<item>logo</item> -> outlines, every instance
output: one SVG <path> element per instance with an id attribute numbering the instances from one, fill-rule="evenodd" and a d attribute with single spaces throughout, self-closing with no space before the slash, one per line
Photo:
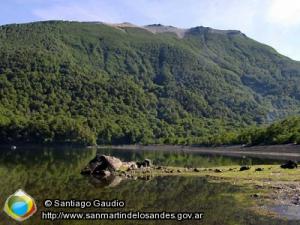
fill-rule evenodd
<path id="1" fill-rule="evenodd" d="M 23 221 L 27 219 L 33 215 L 36 212 L 37 208 L 34 199 L 22 190 L 20 189 L 12 195 L 7 199 L 5 204 L 4 211 L 12 218 L 18 221 Z"/>

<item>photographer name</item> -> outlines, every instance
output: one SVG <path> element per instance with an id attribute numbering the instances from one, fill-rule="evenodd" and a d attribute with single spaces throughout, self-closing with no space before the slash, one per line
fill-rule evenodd
<path id="1" fill-rule="evenodd" d="M 124 208 L 125 206 L 125 201 L 119 200 L 101 200 L 97 199 L 91 200 L 73 200 L 75 199 L 69 200 L 62 200 L 58 199 L 50 200 L 49 199 L 44 201 L 44 206 L 47 208 L 52 208 L 50 207 L 57 208 L 78 208 L 82 209 L 89 208 Z"/>

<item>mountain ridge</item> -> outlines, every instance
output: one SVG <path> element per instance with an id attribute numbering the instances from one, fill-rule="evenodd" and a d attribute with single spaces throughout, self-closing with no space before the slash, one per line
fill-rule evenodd
<path id="1" fill-rule="evenodd" d="M 129 22 L 115 23 L 110 23 L 99 21 L 87 21 L 83 22 L 73 21 L 51 20 L 45 20 L 47 21 L 26 22 L 28 23 L 16 24 L 18 23 L 0 25 L 1 26 L 22 25 L 38 23 L 65 22 L 72 22 L 92 24 L 101 24 L 117 28 L 138 28 L 147 30 L 153 33 L 175 33 L 181 38 L 183 38 L 186 32 L 189 32 L 196 29 L 206 30 L 206 31 L 214 33 L 227 34 L 239 34 L 246 35 L 239 30 L 226 30 L 216 29 L 209 27 L 199 25 L 199 26 L 187 28 L 181 28 L 170 25 L 156 24 L 151 24 L 139 26 Z"/>
<path id="2" fill-rule="evenodd" d="M 130 24 L 124 24 L 117 27 L 101 23 L 83 22 L 46 21 L 25 24 L 0 26 L 0 126 L 2 130 L 0 137 L 7 142 L 16 139 L 14 134 L 18 134 L 20 141 L 33 140 L 33 136 L 41 142 L 61 141 L 67 139 L 67 134 L 63 132 L 59 135 L 59 130 L 64 130 L 59 124 L 63 124 L 66 130 L 72 130 L 74 142 L 79 141 L 77 136 L 102 143 L 146 143 L 156 141 L 161 142 L 186 142 L 199 143 L 211 141 L 211 135 L 253 124 L 262 124 L 291 115 L 298 115 L 300 103 L 300 63 L 283 56 L 270 47 L 252 40 L 239 31 L 219 31 L 211 28 L 199 27 L 189 29 L 181 39 L 176 36 L 177 28 L 167 26 L 152 25 L 153 32 Z"/>

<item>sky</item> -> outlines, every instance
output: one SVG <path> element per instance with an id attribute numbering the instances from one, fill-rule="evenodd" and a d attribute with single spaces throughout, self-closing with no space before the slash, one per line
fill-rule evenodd
<path id="1" fill-rule="evenodd" d="M 269 45 L 276 49 L 280 53 L 300 62 L 300 0 L 0 0 L 0 24 L 23 23 L 28 22 L 48 20 L 99 21 L 113 23 L 129 22 L 138 25 L 144 25 L 158 23 L 166 25 L 170 25 L 182 28 L 188 28 L 198 26 L 205 26 L 220 29 L 240 30 L 248 36 L 256 40 Z"/>

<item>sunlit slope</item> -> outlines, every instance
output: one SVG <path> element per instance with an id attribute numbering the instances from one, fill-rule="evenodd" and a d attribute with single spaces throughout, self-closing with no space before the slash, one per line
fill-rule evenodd
<path id="1" fill-rule="evenodd" d="M 154 33 L 146 29 L 132 26 L 112 26 L 99 23 L 86 23 L 52 21 L 28 24 L 0 26 L 0 113 L 1 137 L 4 142 L 15 140 L 23 141 L 56 142 L 109 143 L 129 143 L 161 141 L 166 142 L 181 142 L 191 138 L 201 142 L 208 136 L 224 130 L 256 123 L 265 123 L 278 118 L 299 113 L 300 99 L 300 63 L 291 60 L 279 54 L 272 48 L 254 41 L 238 31 L 221 31 L 203 27 L 198 27 L 185 30 L 180 36 L 172 32 Z M 161 25 L 155 25 L 157 30 Z"/>

